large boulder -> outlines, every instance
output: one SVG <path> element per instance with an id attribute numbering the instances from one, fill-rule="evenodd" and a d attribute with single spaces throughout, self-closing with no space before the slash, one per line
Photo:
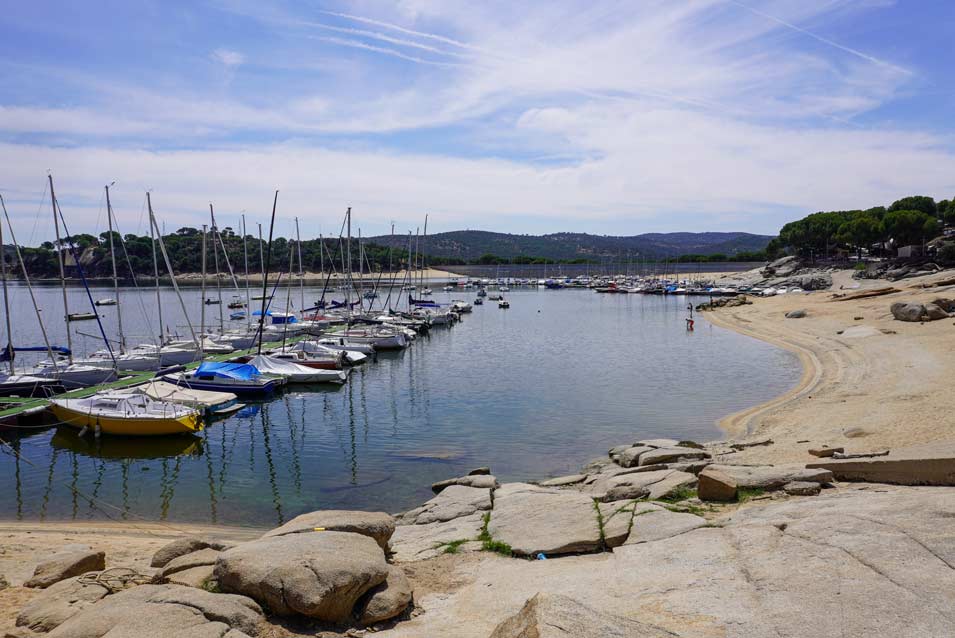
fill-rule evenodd
<path id="1" fill-rule="evenodd" d="M 833 479 L 833 472 L 823 469 L 814 469 L 799 465 L 763 466 L 711 465 L 699 474 L 698 493 L 702 500 L 723 501 L 735 500 L 739 489 L 776 490 L 793 481 L 823 484 L 830 483 Z"/>
<path id="2" fill-rule="evenodd" d="M 923 321 L 927 310 L 923 304 L 917 303 L 896 302 L 890 305 L 890 312 L 896 320 L 910 322 L 918 322 Z"/>
<path id="3" fill-rule="evenodd" d="M 832 472 L 835 477 L 840 480 L 911 485 L 955 486 L 955 443 L 946 443 L 942 442 L 909 447 L 890 451 L 888 455 L 864 458 L 844 459 L 824 459 L 808 464 L 808 468 Z"/>
<path id="4" fill-rule="evenodd" d="M 214 574 L 221 590 L 251 597 L 279 615 L 299 614 L 332 623 L 342 622 L 350 617 L 355 603 L 371 588 L 385 581 L 389 568 L 381 547 L 371 538 L 354 533 L 327 531 L 305 534 L 294 534 L 264 538 L 239 545 L 222 553 L 216 562 Z"/>
<path id="5" fill-rule="evenodd" d="M 491 509 L 492 501 L 491 490 L 457 485 L 451 485 L 421 506 L 403 514 L 398 518 L 402 524 L 426 524 L 435 522 L 446 521 Z"/>
<path id="6" fill-rule="evenodd" d="M 562 487 L 577 484 L 583 482 L 588 476 L 584 474 L 578 474 L 574 475 L 570 475 L 552 478 L 547 480 L 541 481 L 540 484 L 543 487 Z"/>
<path id="7" fill-rule="evenodd" d="M 933 303 L 928 303 L 924 305 L 925 310 L 924 315 L 927 320 L 932 321 L 948 318 L 949 314 L 946 310 Z"/>
<path id="8" fill-rule="evenodd" d="M 245 638 L 258 635 L 258 629 L 263 619 L 261 608 L 253 601 L 243 596 L 215 594 L 192 588 L 175 585 L 141 585 L 112 595 L 71 617 L 47 634 L 48 638 L 131 638 L 145 636 L 152 638 Z"/>
<path id="9" fill-rule="evenodd" d="M 494 509 L 491 514 L 488 530 L 494 540 L 505 543 L 518 555 L 559 554 L 594 551 L 600 547 L 600 533 L 596 510 L 591 497 L 572 491 L 543 488 L 529 484 L 513 483 L 504 485 L 496 491 Z"/>
<path id="10" fill-rule="evenodd" d="M 175 558 L 165 565 L 159 572 L 159 579 L 166 580 L 173 575 L 182 572 L 200 567 L 209 567 L 214 566 L 218 557 L 221 552 L 210 548 L 206 548 L 196 552 Z"/>
<path id="11" fill-rule="evenodd" d="M 358 604 L 356 614 L 359 624 L 365 626 L 375 624 L 396 617 L 405 611 L 412 600 L 413 593 L 411 585 L 402 569 L 395 566 L 389 566 L 388 575 L 385 581 L 371 589 Z"/>
<path id="12" fill-rule="evenodd" d="M 796 271 L 801 265 L 796 256 L 785 256 L 770 263 L 760 272 L 765 277 L 787 277 Z"/>
<path id="13" fill-rule="evenodd" d="M 459 517 L 451 520 L 418 525 L 399 525 L 391 539 L 391 547 L 392 559 L 399 562 L 407 562 L 433 558 L 445 552 L 450 544 L 477 539 L 483 527 L 483 514 L 476 513 L 469 516 Z M 461 552 L 463 545 L 455 549 Z"/>
<path id="14" fill-rule="evenodd" d="M 491 475 L 479 474 L 475 475 L 469 474 L 470 475 L 445 480 L 434 483 L 431 487 L 432 491 L 436 494 L 453 485 L 459 485 L 469 487 L 488 489 L 494 489 L 499 486 L 495 477 Z"/>
<path id="15" fill-rule="evenodd" d="M 547 593 L 538 593 L 525 604 L 518 613 L 499 624 L 488 638 L 659 638 L 672 637 L 677 635 L 657 627 L 618 616 L 598 611 L 564 595 Z"/>
<path id="16" fill-rule="evenodd" d="M 174 540 L 156 551 L 151 560 L 150 566 L 155 567 L 163 567 L 172 560 L 178 557 L 196 552 L 203 549 L 209 548 L 220 551 L 230 548 L 233 544 L 206 537 L 196 536 L 190 536 L 183 538 Z"/>
<path id="17" fill-rule="evenodd" d="M 389 540 L 395 530 L 395 519 L 391 515 L 381 512 L 373 512 L 342 510 L 321 510 L 300 515 L 278 528 L 268 531 L 262 538 L 266 538 L 301 533 L 309 533 L 318 530 L 348 532 L 364 535 L 374 539 L 382 549 L 387 551 Z"/>
<path id="18" fill-rule="evenodd" d="M 106 597 L 110 592 L 104 585 L 93 583 L 83 583 L 77 576 L 57 582 L 43 591 L 40 595 L 29 602 L 22 608 L 16 619 L 16 625 L 40 632 L 48 632 L 75 615 Z"/>
<path id="19" fill-rule="evenodd" d="M 48 559 L 38 564 L 32 577 L 24 583 L 24 587 L 39 588 L 46 588 L 59 581 L 91 571 L 97 571 L 105 569 L 105 552 L 86 549 L 76 549 L 56 553 Z"/>

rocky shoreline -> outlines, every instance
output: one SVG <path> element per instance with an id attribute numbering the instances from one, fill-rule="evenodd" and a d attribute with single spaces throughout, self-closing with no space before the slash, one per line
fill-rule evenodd
<path id="1" fill-rule="evenodd" d="M 931 304 L 946 288 L 925 279 L 889 293 L 863 287 L 851 293 L 792 295 L 714 311 L 713 321 L 799 352 L 807 369 L 802 382 L 787 395 L 728 420 L 735 438 L 707 443 L 661 439 L 624 441 L 574 474 L 532 483 L 500 483 L 486 467 L 433 484 L 434 498 L 403 514 L 322 510 L 304 514 L 276 529 L 245 536 L 186 535 L 147 551 L 104 552 L 100 543 L 64 544 L 23 566 L 31 570 L 0 593 L 0 600 L 16 601 L 16 627 L 2 627 L 9 638 L 113 636 L 263 638 L 379 635 L 399 638 L 429 636 L 484 638 L 647 636 L 947 636 L 955 633 L 955 453 L 955 425 L 945 417 L 947 358 L 932 355 L 951 351 L 951 321 L 911 322 L 893 316 L 892 303 Z"/>

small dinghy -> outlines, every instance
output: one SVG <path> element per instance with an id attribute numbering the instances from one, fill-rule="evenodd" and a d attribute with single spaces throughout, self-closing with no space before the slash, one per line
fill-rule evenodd
<path id="1" fill-rule="evenodd" d="M 118 303 L 116 299 L 112 298 L 104 298 L 95 301 L 94 304 L 97 306 L 114 306 Z"/>
<path id="2" fill-rule="evenodd" d="M 84 398 L 51 400 L 50 409 L 61 422 L 79 429 L 87 429 L 113 435 L 136 436 L 153 436 L 196 432 L 201 430 L 200 412 L 195 409 L 170 402 L 154 400 L 143 394 L 123 394 L 107 391 Z"/>
<path id="3" fill-rule="evenodd" d="M 510 305 L 508 301 L 502 298 L 501 298 L 498 303 L 498 307 L 503 309 L 507 309 L 511 306 Z"/>

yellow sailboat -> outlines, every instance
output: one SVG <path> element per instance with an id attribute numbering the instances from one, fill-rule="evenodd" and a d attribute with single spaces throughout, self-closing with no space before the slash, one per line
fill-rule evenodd
<path id="1" fill-rule="evenodd" d="M 201 414 L 198 410 L 171 402 L 154 400 L 143 394 L 131 394 L 111 392 L 103 392 L 84 398 L 51 400 L 50 408 L 56 417 L 65 424 L 80 429 L 86 428 L 108 434 L 130 436 L 152 436 L 199 432 L 202 428 L 200 418 Z"/>

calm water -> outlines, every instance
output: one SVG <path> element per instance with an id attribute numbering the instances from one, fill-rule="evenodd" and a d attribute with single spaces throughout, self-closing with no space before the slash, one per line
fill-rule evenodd
<path id="1" fill-rule="evenodd" d="M 209 523 L 272 526 L 308 510 L 327 508 L 406 510 L 431 496 L 429 484 L 485 464 L 502 480 L 535 479 L 570 472 L 613 445 L 645 437 L 709 439 L 721 436 L 714 422 L 724 415 L 774 397 L 796 384 L 800 372 L 797 360 L 788 353 L 697 320 L 695 333 L 684 330 L 686 299 L 635 295 L 600 295 L 584 290 L 515 290 L 507 295 L 513 306 L 505 312 L 489 301 L 451 329 L 436 328 L 404 352 L 379 355 L 378 361 L 356 369 L 347 385 L 336 388 L 297 388 L 212 425 L 199 436 L 158 440 L 103 439 L 98 446 L 79 440 L 74 430 L 45 429 L 13 440 L 22 461 L 4 449 L 0 459 L 0 517 L 34 519 L 140 518 Z M 151 293 L 127 293 L 123 322 L 139 335 L 158 332 Z M 18 342 L 41 342 L 24 288 L 17 288 L 14 332 Z M 54 340 L 62 342 L 58 288 L 38 291 Z M 166 320 L 183 323 L 173 292 L 163 291 Z M 190 312 L 198 318 L 199 292 L 186 291 Z M 115 308 L 101 308 L 110 334 L 114 334 Z M 71 290 L 72 310 L 84 310 L 81 290 Z M 101 347 L 90 337 L 82 337 L 73 344 L 79 349 Z M 92 335 L 98 330 L 95 321 L 73 325 Z M 86 495 L 110 505 L 92 507 Z M 111 295 L 109 290 L 95 290 L 95 298 Z M 145 329 L 145 315 L 151 316 L 153 328 Z M 439 302 L 452 296 L 436 292 Z"/>

